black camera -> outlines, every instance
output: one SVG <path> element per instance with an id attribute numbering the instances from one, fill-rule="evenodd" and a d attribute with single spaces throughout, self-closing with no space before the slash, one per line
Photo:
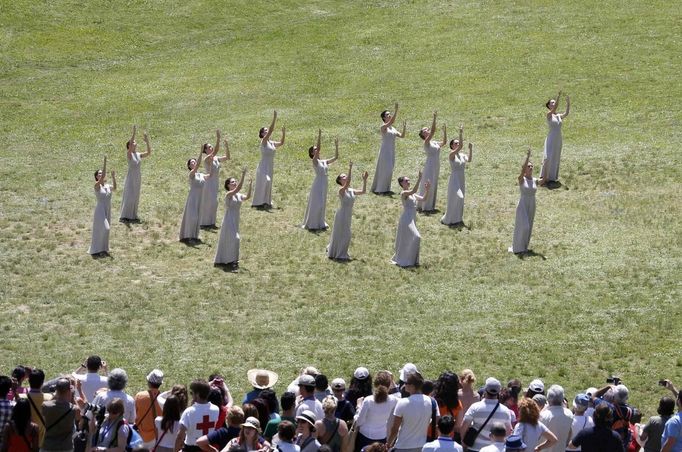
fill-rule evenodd
<path id="1" fill-rule="evenodd" d="M 84 407 L 86 412 L 92 412 L 97 422 L 101 423 L 105 416 L 106 412 L 106 407 L 103 405 L 98 405 L 89 403 L 85 403 Z"/>
<path id="2" fill-rule="evenodd" d="M 615 385 L 619 385 L 623 382 L 622 381 L 619 377 L 613 376 L 606 378 L 606 383 Z"/>

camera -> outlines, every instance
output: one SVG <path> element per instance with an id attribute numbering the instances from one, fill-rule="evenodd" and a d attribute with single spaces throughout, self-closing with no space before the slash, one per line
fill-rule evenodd
<path id="1" fill-rule="evenodd" d="M 619 377 L 613 376 L 606 378 L 606 383 L 615 385 L 619 385 L 623 382 L 622 381 Z"/>
<path id="2" fill-rule="evenodd" d="M 92 412 L 97 422 L 101 424 L 105 416 L 106 412 L 106 407 L 103 405 L 98 405 L 89 403 L 85 403 L 84 409 L 87 413 L 88 411 Z"/>
<path id="3" fill-rule="evenodd" d="M 667 380 L 663 379 L 662 379 L 658 381 L 658 385 L 665 387 L 667 382 Z"/>

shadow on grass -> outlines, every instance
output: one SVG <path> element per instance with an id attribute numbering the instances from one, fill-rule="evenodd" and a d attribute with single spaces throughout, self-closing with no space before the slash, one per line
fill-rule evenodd
<path id="1" fill-rule="evenodd" d="M 543 186 L 549 190 L 554 190 L 559 189 L 563 187 L 566 190 L 570 189 L 568 187 L 563 185 L 560 181 L 550 181 Z"/>
<path id="2" fill-rule="evenodd" d="M 255 206 L 251 206 L 252 209 L 269 213 L 273 213 L 274 210 L 278 210 L 278 209 L 268 204 L 261 204 L 263 205 Z"/>
<path id="3" fill-rule="evenodd" d="M 433 209 L 435 210 L 427 210 L 429 211 L 423 210 L 418 210 L 419 213 L 425 216 L 431 216 L 436 215 L 441 213 L 442 212 L 438 209 Z"/>
<path id="4" fill-rule="evenodd" d="M 129 230 L 132 229 L 131 225 L 136 224 L 140 224 L 143 222 L 139 219 L 131 219 L 121 218 L 120 217 L 119 222 L 125 225 Z"/>
<path id="5" fill-rule="evenodd" d="M 215 232 L 220 229 L 214 224 L 212 225 L 210 225 L 200 226 L 200 229 L 204 231 L 216 233 Z"/>
<path id="6" fill-rule="evenodd" d="M 239 264 L 237 263 L 221 264 L 223 263 L 214 263 L 214 267 L 221 270 L 226 273 L 239 273 Z"/>
<path id="7" fill-rule="evenodd" d="M 303 229 L 307 231 L 316 235 L 320 235 L 324 233 L 329 230 L 329 228 L 317 229 L 308 229 L 304 228 L 301 226 Z"/>
<path id="8" fill-rule="evenodd" d="M 450 229 L 459 230 L 468 229 L 466 230 L 471 230 L 471 227 L 466 225 L 464 222 L 458 222 L 460 223 L 447 224 L 443 223 L 444 225 L 449 227 Z"/>
<path id="9" fill-rule="evenodd" d="M 395 194 L 396 193 L 392 191 L 389 191 L 385 192 L 371 192 L 374 194 L 378 196 L 386 197 L 390 197 L 392 198 Z"/>
<path id="10" fill-rule="evenodd" d="M 114 259 L 112 255 L 110 253 L 106 252 L 99 252 L 101 253 L 93 254 L 91 255 L 92 259 L 98 260 L 105 259 Z"/>
<path id="11" fill-rule="evenodd" d="M 534 251 L 530 249 L 526 251 L 521 253 L 516 253 L 515 255 L 520 259 L 524 260 L 527 258 L 531 258 L 538 257 L 542 259 L 543 260 L 547 260 L 546 256 L 540 253 L 534 252 Z"/>
<path id="12" fill-rule="evenodd" d="M 197 248 L 204 243 L 201 239 L 183 239 L 179 241 L 188 247 Z"/>

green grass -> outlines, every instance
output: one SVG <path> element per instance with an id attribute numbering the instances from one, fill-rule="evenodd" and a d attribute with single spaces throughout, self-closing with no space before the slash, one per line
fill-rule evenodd
<path id="1" fill-rule="evenodd" d="M 442 370 L 472 367 L 480 377 L 521 378 L 526 385 L 535 376 L 563 384 L 571 395 L 616 373 L 633 389 L 632 402 L 651 415 L 662 393 L 655 382 L 664 377 L 682 381 L 679 332 L 681 264 L 681 134 L 679 34 L 682 16 L 675 2 L 562 1 L 479 2 L 407 1 L 137 1 L 120 2 L 30 1 L 3 2 L 0 7 L 0 302 L 3 311 L 0 371 L 7 373 L 18 362 L 40 366 L 50 375 L 72 368 L 93 351 L 131 374 L 131 390 L 143 388 L 143 378 L 153 365 L 163 369 L 175 383 L 220 370 L 238 397 L 248 389 L 245 374 L 250 367 L 272 368 L 287 382 L 303 365 L 314 364 L 330 376 L 349 376 L 356 365 L 395 370 L 412 360 L 432 379 Z M 408 120 L 409 138 L 399 141 L 396 174 L 415 175 L 424 158 L 416 132 L 436 109 L 453 134 L 461 121 L 465 124 L 465 139 L 475 143 L 474 163 L 468 168 L 465 222 L 470 228 L 457 231 L 440 226 L 438 215 L 418 217 L 422 237 L 421 268 L 405 271 L 389 265 L 400 206 L 398 198 L 364 196 L 355 203 L 350 264 L 329 262 L 323 253 L 330 232 L 315 235 L 299 229 L 312 176 L 307 151 L 319 126 L 324 130 L 323 155 L 331 153 L 333 136 L 341 139 L 341 161 L 330 168 L 334 176 L 356 161 L 356 171 L 373 170 L 378 147 L 379 112 L 400 101 L 399 120 Z M 276 156 L 273 213 L 242 209 L 242 258 L 239 273 L 225 273 L 212 267 L 218 233 L 202 232 L 204 243 L 195 250 L 175 241 L 187 192 L 185 161 L 220 128 L 230 138 L 233 158 L 222 170 L 223 179 L 247 165 L 252 175 L 258 162 L 257 128 L 267 124 L 274 108 L 288 129 L 287 144 Z M 114 225 L 111 235 L 112 259 L 94 260 L 87 254 L 93 210 L 92 175 L 106 153 L 123 187 L 126 142 L 132 123 L 150 132 L 155 154 L 144 162 L 140 225 Z M 509 254 L 518 189 L 514 183 L 526 146 L 532 145 L 537 164 L 546 132 L 543 103 L 559 89 L 571 95 L 573 111 L 564 126 L 562 190 L 540 190 L 531 247 L 542 256 L 519 259 Z M 443 155 L 438 207 L 444 209 L 448 169 Z M 336 201 L 331 185 L 327 216 L 331 224 Z M 121 191 L 114 194 L 113 215 L 120 209 Z"/>

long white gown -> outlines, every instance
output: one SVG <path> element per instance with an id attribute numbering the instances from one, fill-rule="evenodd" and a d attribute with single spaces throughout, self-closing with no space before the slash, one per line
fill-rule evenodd
<path id="1" fill-rule="evenodd" d="M 272 206 L 272 186 L 274 166 L 275 145 L 271 140 L 266 143 L 261 143 L 260 150 L 261 154 L 261 158 L 256 171 L 256 177 L 253 200 L 251 206 L 256 207 L 265 205 Z"/>
<path id="2" fill-rule="evenodd" d="M 133 152 L 127 157 L 128 169 L 124 186 L 120 216 L 120 220 L 138 220 L 138 210 L 141 187 L 141 158 L 139 152 Z"/>
<path id="3" fill-rule="evenodd" d="M 552 114 L 550 119 L 547 119 L 547 122 L 549 130 L 544 145 L 544 164 L 547 168 L 543 168 L 542 174 L 544 175 L 546 181 L 550 182 L 559 180 L 559 171 L 562 146 L 562 133 L 561 129 L 562 123 L 561 115 L 557 114 Z"/>
<path id="4" fill-rule="evenodd" d="M 104 252 L 109 252 L 109 239 L 111 215 L 111 197 L 112 193 L 110 184 L 100 185 L 99 189 L 95 188 L 95 194 L 97 202 L 93 217 L 93 221 L 91 242 L 88 253 L 92 255 Z"/>
<path id="5" fill-rule="evenodd" d="M 210 163 L 207 159 L 204 162 L 204 166 L 206 173 L 212 175 L 206 182 L 202 192 L 202 198 L 200 218 L 200 226 L 215 226 L 217 213 L 219 184 L 219 172 L 221 164 L 217 157 L 214 157 Z"/>
<path id="6" fill-rule="evenodd" d="M 240 212 L 241 206 L 246 195 L 238 193 L 230 197 L 225 196 L 225 212 L 222 222 L 220 236 L 214 263 L 219 264 L 230 264 L 237 263 L 239 259 L 240 241 L 240 234 L 239 230 L 240 222 Z"/>
<path id="7" fill-rule="evenodd" d="M 425 185 L 427 181 L 431 182 L 430 190 L 425 198 L 417 203 L 417 207 L 420 211 L 429 212 L 434 211 L 437 196 L 438 180 L 440 165 L 439 159 L 441 146 L 437 141 L 432 140 L 427 143 L 425 141 L 423 148 L 426 155 L 426 161 L 424 166 L 423 173 L 419 190 L 419 195 L 424 197 L 425 189 Z"/>
<path id="8" fill-rule="evenodd" d="M 414 194 L 407 197 L 402 197 L 403 211 L 399 220 L 395 244 L 395 253 L 391 261 L 395 264 L 401 267 L 411 267 L 419 264 L 419 254 L 421 237 L 416 227 L 416 210 L 417 202 Z"/>
<path id="9" fill-rule="evenodd" d="M 520 192 L 520 198 L 516 210 L 515 224 L 512 247 L 509 248 L 509 251 L 515 253 L 522 253 L 528 251 L 529 244 L 535 216 L 536 203 L 537 179 L 529 179 L 524 177 L 523 182 L 519 184 Z"/>
<path id="10" fill-rule="evenodd" d="M 179 239 L 184 240 L 191 239 L 195 240 L 199 238 L 200 229 L 199 220 L 201 209 L 203 187 L 206 181 L 204 173 L 196 172 L 193 178 L 191 174 L 188 177 L 190 189 L 185 206 L 180 230 Z"/>
<path id="11" fill-rule="evenodd" d="M 319 230 L 329 228 L 325 220 L 328 180 L 328 165 L 326 160 L 318 159 L 316 165 L 314 166 L 315 176 L 308 199 L 304 220 L 302 227 L 309 230 Z"/>
<path id="12" fill-rule="evenodd" d="M 395 163 L 395 144 L 396 136 L 400 133 L 393 127 L 389 127 L 386 132 L 382 132 L 382 136 L 380 149 L 377 161 L 375 173 L 371 188 L 372 193 L 385 193 L 391 191 L 391 182 L 393 175 L 393 171 Z"/>
<path id="13" fill-rule="evenodd" d="M 330 242 L 327 248 L 327 256 L 332 259 L 345 260 L 351 259 L 348 253 L 351 237 L 351 233 L 352 211 L 356 196 L 353 189 L 348 188 L 343 195 L 339 195 L 339 207 L 335 214 L 333 228 Z"/>
<path id="14" fill-rule="evenodd" d="M 465 167 L 468 162 L 468 156 L 458 152 L 454 159 L 450 160 L 451 173 L 448 181 L 447 205 L 445 214 L 441 217 L 441 223 L 448 225 L 453 225 L 462 223 L 463 219 L 463 212 L 465 193 Z"/>

